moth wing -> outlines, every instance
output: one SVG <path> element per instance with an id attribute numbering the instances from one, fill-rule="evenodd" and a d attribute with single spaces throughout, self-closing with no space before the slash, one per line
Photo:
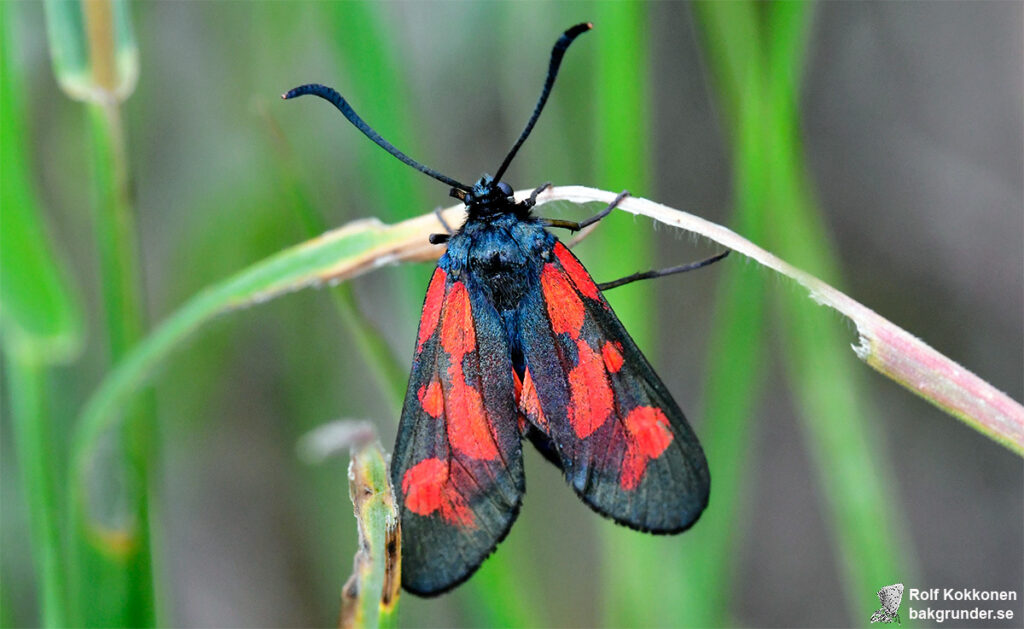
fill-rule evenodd
<path id="1" fill-rule="evenodd" d="M 425 300 L 414 359 L 391 465 L 392 481 L 399 500 L 403 533 L 402 585 L 408 591 L 422 595 L 436 595 L 467 579 L 505 536 L 517 515 L 525 485 L 510 353 L 498 314 L 479 290 L 461 280 L 452 279 L 439 267 L 433 275 Z"/>
<path id="2" fill-rule="evenodd" d="M 619 321 L 585 269 L 565 246 L 556 242 L 551 260 L 542 267 L 539 290 L 529 291 L 520 306 L 519 334 L 525 363 L 519 405 L 524 417 L 553 442 L 568 482 L 592 509 L 630 528 L 658 533 L 675 533 L 689 528 L 698 518 L 707 504 L 710 480 L 704 452 L 678 405 Z"/>

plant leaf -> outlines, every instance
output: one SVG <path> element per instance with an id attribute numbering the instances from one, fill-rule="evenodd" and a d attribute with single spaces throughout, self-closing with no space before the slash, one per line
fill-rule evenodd
<path id="1" fill-rule="evenodd" d="M 79 353 L 82 343 L 82 317 L 80 307 L 66 283 L 66 276 L 46 234 L 45 222 L 29 177 L 20 105 L 17 101 L 19 92 L 12 63 L 14 37 L 6 15 L 14 5 L 4 6 L 0 36 L 3 40 L 0 55 L 0 152 L 0 206 L 3 210 L 0 252 L 0 330 L 6 350 L 40 363 L 69 362 Z"/>

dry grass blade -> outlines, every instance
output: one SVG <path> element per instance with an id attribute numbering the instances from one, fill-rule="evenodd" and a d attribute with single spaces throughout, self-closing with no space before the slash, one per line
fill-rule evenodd
<path id="1" fill-rule="evenodd" d="M 359 548 L 354 559 L 353 573 L 342 590 L 339 626 L 343 629 L 353 629 L 393 624 L 401 581 L 401 529 L 395 498 L 389 481 L 387 465 L 379 443 L 374 442 L 353 447 L 349 471 L 349 486 L 359 532 Z"/>
<path id="2" fill-rule="evenodd" d="M 857 356 L 881 373 L 1019 454 L 1024 454 L 1024 408 L 1020 404 L 911 334 L 819 279 L 789 264 L 728 229 L 690 214 L 640 198 L 631 197 L 624 200 L 619 208 L 711 239 L 797 282 L 809 291 L 812 299 L 848 317 L 857 327 L 860 342 L 853 348 Z M 577 203 L 596 202 L 608 203 L 615 197 L 615 193 L 577 186 L 553 188 L 539 195 L 538 204 L 553 201 L 568 201 Z"/>

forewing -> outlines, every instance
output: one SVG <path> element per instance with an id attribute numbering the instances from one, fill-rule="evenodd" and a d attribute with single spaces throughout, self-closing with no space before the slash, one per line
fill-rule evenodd
<path id="1" fill-rule="evenodd" d="M 468 578 L 503 538 L 517 515 L 524 487 L 521 449 L 510 354 L 506 337 L 496 312 L 474 285 L 447 276 L 440 267 L 433 275 L 424 306 L 413 364 L 391 466 L 392 481 L 400 500 L 403 535 L 402 583 L 406 590 L 423 595 L 439 594 Z"/>
<path id="2" fill-rule="evenodd" d="M 544 265 L 538 290 L 529 291 L 520 308 L 519 331 L 525 363 L 519 405 L 525 417 L 554 443 L 568 481 L 590 507 L 624 525 L 641 530 L 662 533 L 680 532 L 693 524 L 708 503 L 709 474 L 705 457 L 697 438 L 676 403 L 608 305 L 585 269 L 567 248 L 557 242 L 551 261 Z"/>

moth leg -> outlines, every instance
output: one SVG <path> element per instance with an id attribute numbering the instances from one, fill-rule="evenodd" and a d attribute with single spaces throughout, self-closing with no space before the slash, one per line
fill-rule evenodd
<path id="1" fill-rule="evenodd" d="M 444 218 L 440 205 L 434 209 L 434 213 L 437 218 L 449 236 L 453 235 L 454 231 L 448 224 Z"/>
<path id="2" fill-rule="evenodd" d="M 439 206 L 434 209 L 434 213 L 437 218 L 446 231 L 446 234 L 431 234 L 428 239 L 431 244 L 443 244 L 447 242 L 454 233 L 454 232 L 445 220 L 441 211 L 441 207 Z"/>
<path id="3" fill-rule="evenodd" d="M 618 287 L 635 281 L 660 277 L 678 273 L 686 272 L 704 267 L 714 263 L 724 258 L 729 255 L 730 249 L 707 259 L 678 266 L 644 272 L 639 272 L 613 281 L 597 284 L 598 288 L 603 291 Z"/>
<path id="4" fill-rule="evenodd" d="M 527 206 L 531 208 L 535 206 L 537 197 L 540 193 L 552 186 L 552 182 L 547 182 L 534 189 L 529 197 L 526 202 Z"/>
<path id="5" fill-rule="evenodd" d="M 541 219 L 543 224 L 548 227 L 555 227 L 567 229 L 571 231 L 579 231 L 601 220 L 609 215 L 622 201 L 631 194 L 628 190 L 624 190 L 603 210 L 597 214 L 583 221 L 578 222 L 559 219 Z"/>

